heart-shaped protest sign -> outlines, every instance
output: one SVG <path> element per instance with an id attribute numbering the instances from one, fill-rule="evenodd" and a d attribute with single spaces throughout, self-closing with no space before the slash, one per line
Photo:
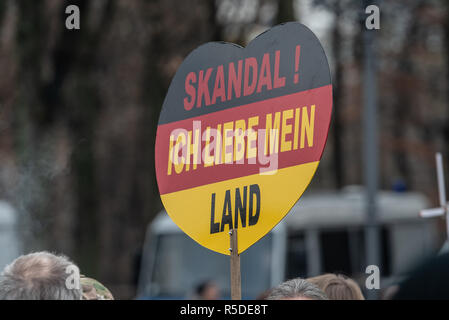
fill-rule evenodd
<path id="1" fill-rule="evenodd" d="M 162 201 L 168 214 L 183 231 L 200 244 L 214 251 L 229 255 L 229 230 L 238 229 L 238 253 L 242 252 L 268 233 L 286 215 L 308 186 L 317 168 L 326 143 L 332 108 L 332 88 L 329 68 L 325 53 L 317 37 L 306 27 L 298 23 L 286 23 L 272 28 L 257 37 L 245 48 L 233 44 L 217 42 L 206 43 L 190 53 L 180 66 L 171 83 L 161 111 L 157 131 L 155 157 L 157 179 Z"/>

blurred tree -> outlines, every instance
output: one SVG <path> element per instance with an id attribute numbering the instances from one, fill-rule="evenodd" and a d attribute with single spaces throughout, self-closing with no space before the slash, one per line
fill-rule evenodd
<path id="1" fill-rule="evenodd" d="M 13 80 L 17 93 L 12 101 L 12 132 L 17 160 L 15 164 L 16 179 L 2 180 L 2 185 L 16 186 L 8 195 L 20 210 L 26 224 L 28 250 L 50 250 L 61 251 L 78 261 L 83 273 L 99 277 L 117 293 L 117 297 L 131 297 L 133 293 L 130 284 L 136 279 L 134 264 L 136 255 L 142 247 L 146 226 L 161 208 L 154 172 L 154 141 L 159 112 L 171 78 L 184 57 L 203 42 L 221 39 L 221 28 L 216 19 L 214 2 L 199 0 L 181 2 L 170 0 L 128 2 L 120 0 L 89 1 L 85 0 L 63 1 L 46 0 L 40 1 L 1 1 L 0 19 L 5 16 L 18 16 L 0 25 L 15 36 L 6 38 L 6 46 L 17 53 L 17 57 L 7 62 L 16 64 Z M 65 7 L 70 4 L 79 6 L 81 14 L 81 30 L 69 30 L 65 28 Z M 8 101 L 2 97 L 0 104 Z"/>
<path id="2" fill-rule="evenodd" d="M 283 23 L 295 20 L 293 2 L 293 0 L 278 0 L 277 16 L 276 18 L 277 24 Z"/>
<path id="3" fill-rule="evenodd" d="M 449 2 L 441 0 L 442 5 L 444 9 L 444 19 L 442 24 L 443 26 L 443 32 L 444 46 L 446 54 L 445 56 L 446 72 L 446 101 L 449 101 Z M 448 168 L 449 160 L 448 162 L 449 152 L 449 146 L 447 142 L 449 139 L 449 121 L 440 121 L 442 129 L 443 139 L 446 143 L 441 144 L 445 150 L 442 150 L 446 160 L 446 168 Z M 448 109 L 446 105 L 447 110 Z"/>
<path id="4" fill-rule="evenodd" d="M 332 84 L 333 86 L 333 117 L 331 126 L 333 149 L 332 157 L 335 186 L 338 190 L 345 185 L 345 167 L 344 163 L 345 159 L 344 155 L 343 142 L 342 113 L 344 106 L 342 98 L 344 94 L 343 76 L 344 74 L 343 48 L 344 36 L 342 33 L 342 21 L 345 17 L 343 15 L 343 9 L 347 11 L 356 11 L 359 9 L 350 1 L 324 0 L 314 0 L 313 3 L 316 6 L 322 7 L 332 13 L 333 17 L 333 22 L 331 28 L 332 39 L 331 41 L 333 68 Z M 357 21 L 352 21 L 357 26 Z"/>

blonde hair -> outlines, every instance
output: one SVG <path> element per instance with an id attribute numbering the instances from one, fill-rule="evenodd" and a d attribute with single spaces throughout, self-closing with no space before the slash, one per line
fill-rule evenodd
<path id="1" fill-rule="evenodd" d="M 361 290 L 357 283 L 353 280 L 343 275 L 339 274 L 324 274 L 319 276 L 318 276 L 307 279 L 309 282 L 314 284 L 322 290 L 330 300 L 365 300 Z"/>

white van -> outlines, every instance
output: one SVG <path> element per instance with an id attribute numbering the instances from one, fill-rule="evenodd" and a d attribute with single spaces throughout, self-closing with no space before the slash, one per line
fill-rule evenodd
<path id="1" fill-rule="evenodd" d="M 293 207 L 287 217 L 268 234 L 241 255 L 242 289 L 242 298 L 254 299 L 268 289 L 289 278 L 314 276 L 326 272 L 340 272 L 356 278 L 360 277 L 365 273 L 364 231 L 365 204 L 363 190 L 359 187 L 350 187 L 340 192 L 308 193 Z M 230 298 L 229 257 L 211 251 L 199 245 L 182 232 L 163 210 L 148 227 L 143 254 L 138 289 L 138 299 L 162 299 L 191 298 L 194 287 L 205 280 L 214 280 L 221 288 L 223 298 Z M 400 275 L 414 264 L 427 256 L 436 252 L 440 243 L 436 219 L 422 219 L 417 216 L 421 209 L 430 207 L 424 195 L 411 192 L 399 192 L 381 191 L 378 196 L 379 219 L 381 230 L 382 263 L 380 267 L 383 280 L 391 280 Z"/>
<path id="2" fill-rule="evenodd" d="M 0 271 L 8 264 L 14 260 L 19 255 L 20 251 L 20 244 L 17 229 L 17 216 L 16 212 L 12 206 L 8 203 L 0 200 Z"/>

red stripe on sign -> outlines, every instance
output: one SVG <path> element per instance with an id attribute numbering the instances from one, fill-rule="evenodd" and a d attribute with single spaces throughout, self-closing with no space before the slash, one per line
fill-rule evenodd
<path id="1" fill-rule="evenodd" d="M 160 193 L 165 194 L 217 182 L 320 160 L 325 144 L 329 127 L 332 107 L 332 85 L 322 87 L 249 104 L 221 111 L 158 126 L 156 141 L 156 172 Z M 278 131 L 268 131 L 269 127 Z M 270 136 L 266 132 L 275 133 Z M 251 125 L 252 131 L 247 131 Z M 214 145 L 218 152 L 214 152 Z M 214 129 L 218 134 L 213 134 Z"/>

